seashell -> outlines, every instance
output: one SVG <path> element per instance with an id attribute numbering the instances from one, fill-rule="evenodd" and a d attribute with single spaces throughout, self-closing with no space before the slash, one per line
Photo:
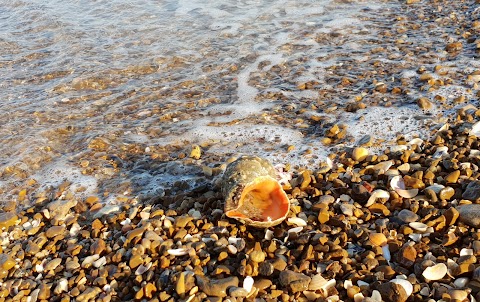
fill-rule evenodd
<path id="1" fill-rule="evenodd" d="M 398 145 L 390 147 L 390 149 L 391 153 L 400 152 L 407 150 L 409 148 L 405 145 Z"/>
<path id="2" fill-rule="evenodd" d="M 422 274 L 426 280 L 439 280 L 443 278 L 447 273 L 447 267 L 444 263 L 440 263 L 433 266 L 429 267 L 427 267 L 423 272 Z"/>
<path id="3" fill-rule="evenodd" d="M 389 161 L 384 161 L 377 164 L 373 166 L 373 169 L 379 173 L 377 174 L 384 174 L 393 164 L 393 160 L 387 160 Z"/>
<path id="4" fill-rule="evenodd" d="M 316 274 L 311 278 L 311 282 L 309 284 L 308 290 L 313 290 L 313 291 L 321 289 L 321 288 L 327 284 L 327 280 L 320 274 Z"/>
<path id="5" fill-rule="evenodd" d="M 250 156 L 245 156 L 238 159 L 227 166 L 222 179 L 222 192 L 225 199 L 225 213 L 227 217 L 236 219 L 248 225 L 256 227 L 264 228 L 280 224 L 286 218 L 290 206 L 290 202 L 280 183 L 276 179 L 276 172 L 274 167 L 266 160 L 258 157 Z"/>
<path id="6" fill-rule="evenodd" d="M 152 265 L 151 261 L 150 263 L 148 263 L 145 267 L 142 263 L 140 266 L 139 265 L 135 272 L 135 275 L 141 275 L 150 269 Z"/>
<path id="7" fill-rule="evenodd" d="M 419 146 L 423 145 L 424 141 L 422 139 L 418 138 L 415 138 L 411 140 L 406 144 L 411 145 L 415 145 Z"/>
<path id="8" fill-rule="evenodd" d="M 188 249 L 186 248 L 180 248 L 176 249 L 171 249 L 167 250 L 168 254 L 175 256 L 180 256 L 187 255 L 188 253 Z"/>
<path id="9" fill-rule="evenodd" d="M 378 290 L 373 290 L 372 293 L 371 297 L 372 299 L 373 300 L 377 302 L 381 302 L 383 301 L 380 293 Z"/>
<path id="10" fill-rule="evenodd" d="M 411 222 L 410 221 L 409 226 L 418 231 L 422 233 L 426 232 L 428 228 L 429 227 L 425 224 L 420 222 Z"/>
<path id="11" fill-rule="evenodd" d="M 104 256 L 100 258 L 92 263 L 94 267 L 98 268 L 105 265 L 107 262 L 106 257 Z"/>
<path id="12" fill-rule="evenodd" d="M 353 298 L 354 300 L 354 302 L 360 302 L 364 301 L 365 297 L 364 296 L 361 292 L 357 293 L 356 293 Z"/>
<path id="13" fill-rule="evenodd" d="M 303 295 L 307 298 L 307 301 L 314 301 L 319 298 L 321 297 L 321 295 L 312 291 L 302 291 Z"/>
<path id="14" fill-rule="evenodd" d="M 370 233 L 369 235 L 369 239 L 370 241 L 373 245 L 381 247 L 387 244 L 387 240 L 386 236 L 382 233 Z"/>
<path id="15" fill-rule="evenodd" d="M 351 287 L 353 286 L 353 282 L 350 280 L 345 280 L 343 285 L 346 290 L 347 290 Z"/>
<path id="16" fill-rule="evenodd" d="M 442 158 L 448 156 L 448 147 L 446 146 L 442 146 L 437 148 L 435 153 L 432 156 L 432 158 L 437 159 Z"/>
<path id="17" fill-rule="evenodd" d="M 449 290 L 448 291 L 449 296 L 450 294 L 451 301 L 465 301 L 467 298 L 469 294 L 470 293 L 464 290 L 455 289 L 451 289 Z"/>
<path id="18" fill-rule="evenodd" d="M 263 237 L 267 240 L 272 240 L 273 238 L 274 232 L 271 230 L 267 229 L 265 233 L 265 237 Z"/>
<path id="19" fill-rule="evenodd" d="M 445 186 L 440 184 L 434 183 L 434 184 L 425 188 L 425 189 L 429 189 L 433 190 L 437 195 L 444 187 L 445 189 Z"/>
<path id="20" fill-rule="evenodd" d="M 474 135 L 475 136 L 480 137 L 480 122 L 475 123 L 472 127 L 472 128 L 469 133 L 470 135 Z"/>
<path id="21" fill-rule="evenodd" d="M 438 132 L 440 132 L 444 131 L 449 130 L 449 126 L 450 127 L 449 123 L 445 123 L 445 124 L 441 126 L 438 130 Z"/>
<path id="22" fill-rule="evenodd" d="M 254 280 L 251 276 L 246 276 L 243 283 L 243 287 L 249 294 L 253 288 Z"/>
<path id="23" fill-rule="evenodd" d="M 480 150 L 476 149 L 471 149 L 469 155 L 469 156 L 473 157 L 478 156 L 480 156 Z"/>
<path id="24" fill-rule="evenodd" d="M 390 282 L 395 283 L 402 286 L 404 289 L 408 297 L 412 294 L 413 290 L 413 285 L 408 280 L 402 279 L 398 279 L 398 278 L 390 281 Z"/>
<path id="25" fill-rule="evenodd" d="M 422 235 L 418 233 L 412 233 L 414 234 L 411 234 L 410 233 L 409 238 L 418 243 L 418 241 L 419 243 L 422 237 Z"/>
<path id="26" fill-rule="evenodd" d="M 405 184 L 403 178 L 400 176 L 396 176 L 391 179 L 390 184 L 393 189 L 402 197 L 407 198 L 412 198 L 418 195 L 418 189 L 414 189 L 406 190 L 405 188 Z"/>
<path id="27" fill-rule="evenodd" d="M 307 222 L 304 220 L 298 217 L 290 217 L 292 218 L 288 218 L 287 223 L 288 225 L 292 225 L 301 226 L 299 227 L 307 226 Z"/>
<path id="28" fill-rule="evenodd" d="M 462 256 L 467 256 L 474 255 L 474 253 L 473 249 L 471 249 L 463 248 L 462 250 L 461 248 L 459 255 Z"/>
<path id="29" fill-rule="evenodd" d="M 384 199 L 388 200 L 390 197 L 390 193 L 387 191 L 379 189 L 377 189 L 372 192 L 366 204 L 365 203 L 365 207 L 368 207 L 375 203 L 376 200 L 381 198 Z"/>
<path id="30" fill-rule="evenodd" d="M 294 227 L 296 228 L 292 228 L 287 231 L 289 234 L 292 233 L 298 233 L 302 231 L 303 229 L 303 227 Z"/>

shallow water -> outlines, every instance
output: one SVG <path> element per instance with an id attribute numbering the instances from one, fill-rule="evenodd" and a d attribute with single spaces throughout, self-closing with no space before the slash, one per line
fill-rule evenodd
<path id="1" fill-rule="evenodd" d="M 102 1 L 15 1 L 3 3 L 0 9 L 0 97 L 0 153 L 0 201 L 18 200 L 27 204 L 40 196 L 54 195 L 62 182 L 76 199 L 98 194 L 103 201 L 113 203 L 130 201 L 141 195 L 146 198 L 188 190 L 214 180 L 210 175 L 218 174 L 227 158 L 241 154 L 257 154 L 268 158 L 275 163 L 315 169 L 331 153 L 355 145 L 366 135 L 374 137 L 374 146 L 385 146 L 394 142 L 397 136 L 425 137 L 457 109 L 469 104 L 477 105 L 476 84 L 466 80 L 467 75 L 479 68 L 476 50 L 470 38 L 478 33 L 469 25 L 479 16 L 473 1 L 445 1 L 433 4 L 423 0 L 413 5 L 388 1 L 226 1 Z M 334 124 L 344 125 L 347 135 L 327 146 L 320 140 Z M 437 95 L 445 98 L 428 111 L 419 110 L 414 100 L 423 96 L 433 100 Z M 419 70 L 422 66 L 445 84 L 438 87 L 419 81 Z M 463 49 L 455 53 L 445 51 L 445 44 L 461 40 Z M 189 159 L 191 147 L 200 144 L 203 153 L 200 160 Z M 361 102 L 366 109 L 351 109 L 348 105 Z M 435 65 L 443 65 L 446 73 L 434 73 Z M 21 190 L 26 190 L 27 200 L 18 197 Z M 464 101 L 455 103 L 455 97 L 466 96 Z"/>

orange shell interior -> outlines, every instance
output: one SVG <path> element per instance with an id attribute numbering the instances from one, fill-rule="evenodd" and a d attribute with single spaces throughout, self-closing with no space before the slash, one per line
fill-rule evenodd
<path id="1" fill-rule="evenodd" d="M 258 221 L 274 221 L 285 217 L 289 209 L 289 200 L 278 181 L 270 177 L 262 177 L 257 179 L 249 185 L 245 187 L 241 194 L 239 205 L 236 209 L 228 211 L 226 214 L 228 217 L 240 219 L 248 219 Z"/>

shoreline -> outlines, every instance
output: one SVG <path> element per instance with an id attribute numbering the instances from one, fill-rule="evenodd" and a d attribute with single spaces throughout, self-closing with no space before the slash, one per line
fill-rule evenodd
<path id="1" fill-rule="evenodd" d="M 461 122 L 441 131 L 429 142 L 409 145 L 400 139 L 398 151 L 368 156 L 364 150 L 339 153 L 332 170 L 320 172 L 306 170 L 296 175 L 285 188 L 292 203 L 287 220 L 267 231 L 248 227 L 223 216 L 223 201 L 218 190 L 198 192 L 173 202 L 173 208 L 164 207 L 173 201 L 162 197 L 157 204 L 125 206 L 118 212 L 88 220 L 99 201 L 92 198 L 76 204 L 60 199 L 49 200 L 16 213 L 15 204 L 9 203 L 0 217 L 0 224 L 3 228 L 0 259 L 1 275 L 0 300 L 5 301 L 27 299 L 31 301 L 87 301 L 91 299 L 106 301 L 146 300 L 157 301 L 276 301 L 368 301 L 379 292 L 383 298 L 398 301 L 420 301 L 429 298 L 437 300 L 450 296 L 471 294 L 478 299 L 480 288 L 476 258 L 480 253 L 480 236 L 471 224 L 480 224 L 480 211 L 470 219 L 458 206 L 480 201 L 480 190 L 469 190 L 469 183 L 479 183 L 480 143 L 475 135 L 469 135 L 473 123 Z M 449 271 L 435 281 L 425 280 L 425 269 L 444 263 Z M 408 190 L 418 189 L 418 196 L 410 192 L 409 198 L 392 186 L 391 179 L 400 174 Z M 384 234 L 391 256 L 388 262 L 384 249 L 371 238 L 372 234 Z M 412 294 L 407 296 L 404 288 L 391 280 L 406 279 L 412 286 Z M 389 193 L 389 198 L 369 198 L 379 189 Z M 468 120 L 477 113 L 468 110 L 464 118 Z"/>

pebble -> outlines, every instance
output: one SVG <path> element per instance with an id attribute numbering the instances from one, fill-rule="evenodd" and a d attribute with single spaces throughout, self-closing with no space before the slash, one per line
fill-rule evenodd
<path id="1" fill-rule="evenodd" d="M 417 252 L 416 250 L 413 246 L 409 245 L 404 245 L 399 251 L 397 255 L 398 261 L 400 264 L 407 268 L 411 266 L 415 263 L 417 256 Z"/>
<path id="2" fill-rule="evenodd" d="M 280 272 L 279 279 L 281 285 L 287 288 L 288 288 L 294 293 L 301 291 L 307 290 L 310 282 L 311 278 L 304 274 L 303 273 L 295 272 L 291 270 L 285 270 Z"/>
<path id="3" fill-rule="evenodd" d="M 480 204 L 465 204 L 467 205 L 462 205 L 458 207 L 457 208 L 459 215 L 459 220 L 463 222 L 468 225 L 476 228 L 480 228 Z"/>
<path id="4" fill-rule="evenodd" d="M 432 102 L 428 99 L 424 97 L 422 97 L 417 100 L 417 104 L 421 109 L 428 110 L 432 108 L 433 106 Z"/>
<path id="5" fill-rule="evenodd" d="M 406 223 L 414 222 L 418 220 L 419 218 L 419 216 L 410 210 L 406 209 L 402 209 L 399 213 L 398 211 L 397 217 L 401 220 Z"/>
<path id="6" fill-rule="evenodd" d="M 229 287 L 238 287 L 239 283 L 238 277 L 228 277 L 220 279 L 211 279 L 205 276 L 199 275 L 195 275 L 196 282 L 199 287 L 207 296 L 222 297 L 227 297 L 227 291 Z"/>
<path id="7" fill-rule="evenodd" d="M 64 235 L 66 231 L 66 230 L 65 226 L 53 226 L 49 228 L 48 228 L 45 234 L 47 237 L 48 238 L 52 238 L 60 235 Z"/>
<path id="8" fill-rule="evenodd" d="M 462 198 L 465 199 L 469 200 L 474 201 L 478 200 L 480 197 L 480 181 L 478 180 L 474 180 L 476 181 L 471 181 L 466 187 L 462 195 Z"/>
<path id="9" fill-rule="evenodd" d="M 451 187 L 445 187 L 439 192 L 438 197 L 441 199 L 439 200 L 444 200 L 448 201 L 454 196 L 455 192 L 455 190 Z"/>
<path id="10" fill-rule="evenodd" d="M 460 171 L 458 170 L 456 170 L 450 173 L 445 177 L 445 181 L 452 184 L 457 183 L 458 179 L 460 175 Z"/>
<path id="11" fill-rule="evenodd" d="M 2 253 L 1 255 L 0 253 L 0 267 L 3 269 L 8 271 L 9 270 L 14 267 L 16 263 L 12 258 L 10 255 Z"/>
<path id="12" fill-rule="evenodd" d="M 2 212 L 4 213 L 0 213 L 0 228 L 4 228 L 3 227 L 7 228 L 11 226 L 15 225 L 16 221 L 17 221 L 18 217 L 15 213 L 11 212 Z"/>
<path id="13" fill-rule="evenodd" d="M 360 162 L 366 159 L 369 154 L 369 150 L 367 148 L 361 147 L 355 147 L 352 153 L 352 157 L 355 161 Z"/>

